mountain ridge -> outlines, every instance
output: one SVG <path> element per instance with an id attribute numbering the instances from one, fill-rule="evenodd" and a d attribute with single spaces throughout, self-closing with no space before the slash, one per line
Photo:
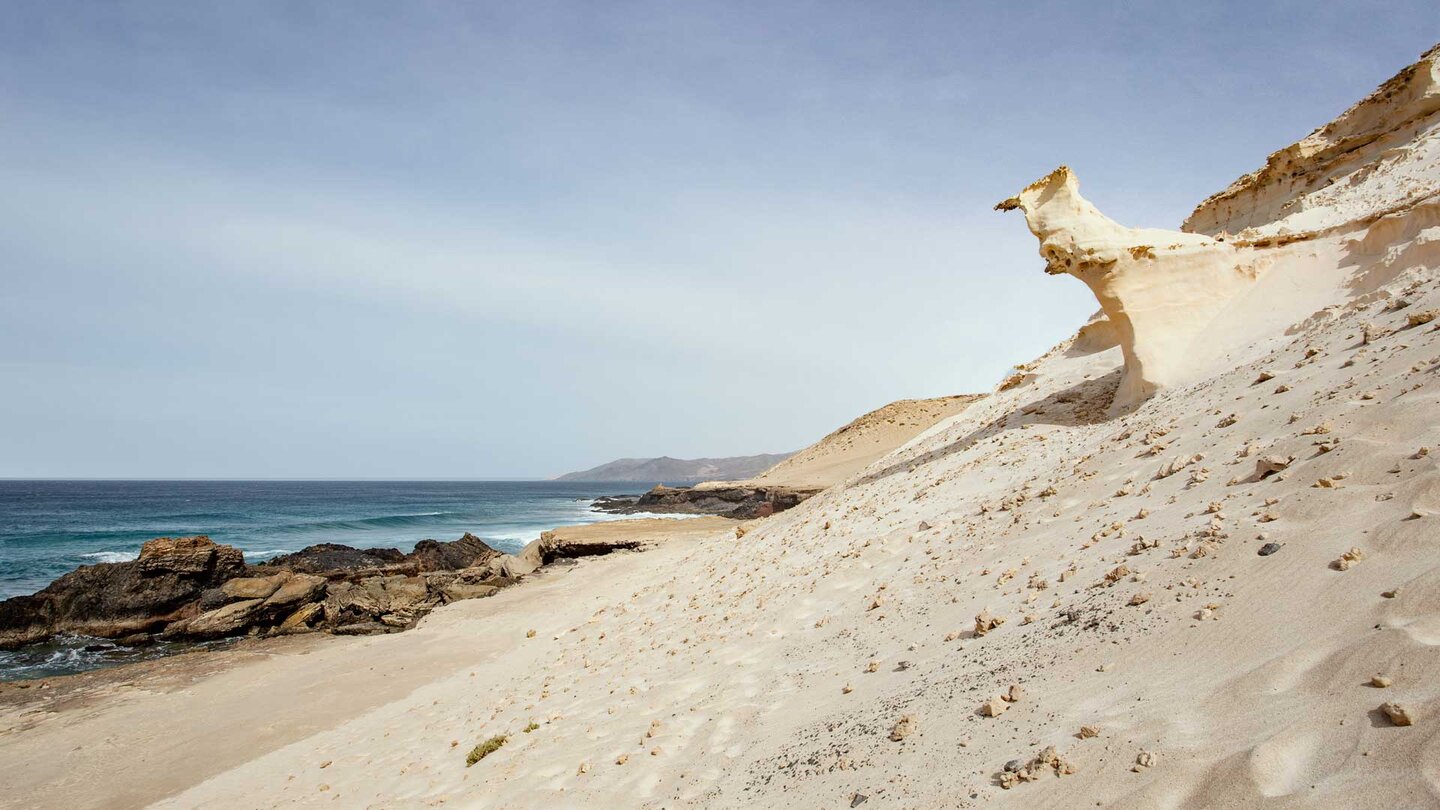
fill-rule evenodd
<path id="1" fill-rule="evenodd" d="M 643 458 L 621 458 L 585 470 L 567 473 L 556 477 L 555 481 L 581 481 L 643 483 L 675 483 L 722 479 L 742 479 L 758 475 L 795 454 L 782 453 L 729 457 L 683 459 L 666 456 Z"/>

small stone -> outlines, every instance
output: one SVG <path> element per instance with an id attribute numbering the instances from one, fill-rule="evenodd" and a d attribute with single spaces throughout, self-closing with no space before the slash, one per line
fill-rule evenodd
<path id="1" fill-rule="evenodd" d="M 1413 717 L 1408 709 L 1399 703 L 1387 702 L 1379 708 L 1387 717 L 1393 725 L 1400 726 L 1411 726 L 1413 723 Z"/>
<path id="2" fill-rule="evenodd" d="M 1079 737 L 1083 739 L 1088 739 L 1096 737 L 1099 735 L 1100 731 L 1098 727 L 1093 725 L 1083 725 L 1079 731 Z"/>
<path id="3" fill-rule="evenodd" d="M 991 615 L 988 609 L 983 609 L 975 618 L 975 624 L 974 628 L 976 636 L 983 636 L 992 630 L 1002 625 L 1006 621 L 1004 617 Z"/>
<path id="4" fill-rule="evenodd" d="M 1147 769 L 1156 765 L 1158 761 L 1158 755 L 1147 751 L 1141 751 L 1137 756 L 1134 767 L 1132 767 L 1132 771 L 1138 772 L 1144 769 Z"/>
<path id="5" fill-rule="evenodd" d="M 536 637 L 537 633 L 536 629 L 529 629 L 526 634 L 526 638 L 532 638 Z"/>
<path id="6" fill-rule="evenodd" d="M 903 716 L 895 723 L 890 732 L 889 737 L 891 741 L 898 742 L 903 740 L 912 734 L 916 729 L 918 724 L 918 720 L 914 714 L 908 714 Z"/>
<path id="7" fill-rule="evenodd" d="M 1009 705 L 1003 698 L 996 696 L 987 701 L 980 707 L 980 711 L 983 716 L 990 717 L 997 717 L 1009 709 Z"/>
<path id="8" fill-rule="evenodd" d="M 1371 685 L 1377 688 L 1388 688 L 1392 683 L 1392 679 L 1382 674 L 1377 674 L 1371 677 Z"/>
<path id="9" fill-rule="evenodd" d="M 1017 684 L 1012 684 L 1004 697 L 1007 701 L 1012 703 L 1019 702 L 1025 695 L 1025 691 L 1021 685 Z"/>
<path id="10" fill-rule="evenodd" d="M 627 763 L 629 758 L 628 754 L 620 754 L 615 761 L 615 765 L 623 765 Z"/>
<path id="11" fill-rule="evenodd" d="M 1131 606 L 1136 606 L 1141 605 L 1149 601 L 1152 597 L 1150 593 L 1146 592 L 1136 592 L 1131 598 L 1128 603 Z"/>
<path id="12" fill-rule="evenodd" d="M 1357 547 L 1353 547 L 1345 552 L 1336 560 L 1331 563 L 1331 567 L 1340 571 L 1347 571 L 1359 562 L 1364 559 L 1365 555 L 1363 551 Z"/>
<path id="13" fill-rule="evenodd" d="M 1274 542 L 1267 542 L 1260 547 L 1256 553 L 1260 556 L 1269 556 L 1280 550 L 1281 544 Z"/>
<path id="14" fill-rule="evenodd" d="M 1397 598 L 1402 592 L 1402 588 L 1395 588 L 1381 593 L 1382 597 L 1389 599 Z"/>

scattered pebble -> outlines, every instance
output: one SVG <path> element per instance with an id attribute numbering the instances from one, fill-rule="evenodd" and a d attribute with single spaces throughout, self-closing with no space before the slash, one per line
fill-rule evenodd
<path id="1" fill-rule="evenodd" d="M 988 700 L 980 707 L 980 711 L 983 716 L 990 717 L 997 717 L 1009 709 L 1009 703 L 999 696 L 995 696 Z"/>
<path id="2" fill-rule="evenodd" d="M 1380 709 L 1395 726 L 1411 726 L 1413 723 L 1413 717 L 1408 709 L 1404 706 L 1398 703 L 1392 702 L 1388 702 L 1381 705 Z"/>
<path id="3" fill-rule="evenodd" d="M 1340 571 L 1347 571 L 1359 562 L 1364 559 L 1365 555 L 1363 551 L 1357 547 L 1353 547 L 1345 552 L 1336 560 L 1331 563 L 1331 567 Z"/>
<path id="4" fill-rule="evenodd" d="M 906 714 L 897 721 L 892 728 L 889 735 L 890 740 L 896 742 L 902 741 L 916 731 L 918 720 L 914 714 Z"/>

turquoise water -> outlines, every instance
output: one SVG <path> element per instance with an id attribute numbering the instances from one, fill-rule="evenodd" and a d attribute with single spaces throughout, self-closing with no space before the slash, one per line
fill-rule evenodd
<path id="1" fill-rule="evenodd" d="M 135 559 L 143 541 L 160 536 L 207 534 L 215 541 L 242 549 L 248 562 L 255 562 L 328 541 L 359 547 L 394 547 L 406 552 L 422 539 L 452 540 L 469 531 L 501 551 L 514 552 L 552 527 L 618 518 L 590 510 L 595 496 L 638 493 L 645 488 L 633 485 L 558 482 L 194 481 L 0 481 L 0 599 L 34 592 L 79 565 Z M 167 652 L 163 649 L 141 652 L 116 650 L 94 639 L 63 639 L 57 644 L 16 652 L 0 652 L 0 678 L 49 676 Z"/>

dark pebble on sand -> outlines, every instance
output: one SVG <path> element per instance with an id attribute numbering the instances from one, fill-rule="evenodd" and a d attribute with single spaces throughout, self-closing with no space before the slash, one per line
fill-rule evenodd
<path id="1" fill-rule="evenodd" d="M 1268 542 L 1261 546 L 1257 553 L 1260 556 L 1268 556 L 1280 550 L 1281 546 L 1280 544 L 1273 542 Z"/>

